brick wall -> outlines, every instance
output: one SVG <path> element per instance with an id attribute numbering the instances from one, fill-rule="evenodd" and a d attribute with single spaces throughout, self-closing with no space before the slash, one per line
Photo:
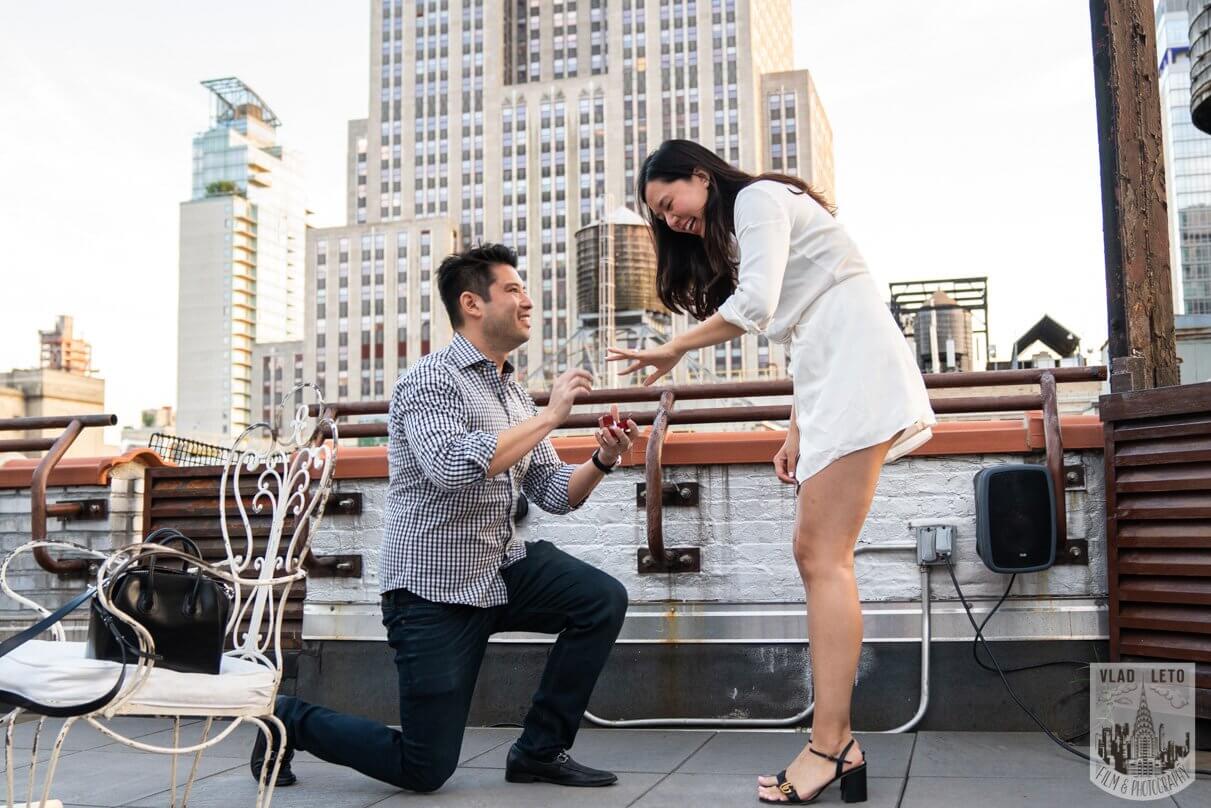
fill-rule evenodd
<path id="1" fill-rule="evenodd" d="M 665 545 L 701 547 L 703 571 L 697 574 L 638 576 L 635 550 L 646 542 L 645 512 L 635 505 L 636 484 L 643 480 L 643 468 L 625 468 L 604 480 L 584 507 L 566 516 L 554 516 L 532 507 L 522 529 L 527 540 L 546 539 L 623 581 L 636 604 L 675 600 L 752 603 L 802 602 L 804 594 L 790 554 L 795 502 L 791 487 L 778 483 L 768 465 L 671 466 L 665 470 L 665 481 L 696 482 L 701 486 L 698 507 L 665 507 Z M 981 467 L 1023 460 L 1014 454 L 906 458 L 885 467 L 860 543 L 896 543 L 913 540 L 907 526 L 910 520 L 935 519 L 958 524 L 956 573 L 967 597 L 999 597 L 1007 578 L 987 571 L 976 555 L 973 476 Z M 364 606 L 377 611 L 379 554 L 384 520 L 385 478 L 338 481 L 337 490 L 360 491 L 364 496 L 361 516 L 328 516 L 312 546 L 317 554 L 360 553 L 365 561 L 362 579 L 309 579 L 308 605 Z M 1086 488 L 1068 493 L 1069 536 L 1088 540 L 1090 564 L 1059 567 L 1018 578 L 1014 597 L 1094 598 L 1106 595 L 1102 454 L 1086 451 L 1067 454 L 1066 463 L 1081 463 L 1085 468 Z M 110 485 L 51 488 L 49 502 L 109 496 L 110 514 L 106 520 L 49 521 L 49 535 L 104 550 L 137 539 L 141 526 L 143 477 L 115 478 Z M 915 600 L 920 595 L 920 578 L 912 553 L 862 553 L 856 562 L 861 598 L 866 602 Z M 31 555 L 25 555 L 10 568 L 10 585 L 40 603 L 54 607 L 82 589 L 82 580 L 62 580 L 38 568 Z M 0 489 L 0 552 L 6 553 L 30 539 L 29 489 Z M 28 624 L 29 613 L 5 598 L 0 599 L 0 633 Z M 934 599 L 955 599 L 947 586 L 935 588 Z"/>
<path id="2" fill-rule="evenodd" d="M 48 520 L 48 540 L 65 540 L 103 551 L 115 548 L 135 540 L 141 533 L 143 480 L 140 475 L 132 479 L 112 479 L 109 486 L 49 487 L 46 500 L 51 503 L 74 500 L 108 498 L 109 516 L 101 519 L 76 519 L 66 522 L 53 518 Z M 63 579 L 39 568 L 31 553 L 23 553 L 10 565 L 7 579 L 10 587 L 46 607 L 54 609 L 89 585 L 81 578 Z M 5 555 L 31 539 L 30 492 L 26 489 L 0 489 L 0 553 Z M 31 624 L 36 616 L 32 610 L 20 606 L 8 597 L 0 597 L 0 635 L 7 636 Z M 81 639 L 86 625 L 87 611 L 82 607 L 70 618 L 69 637 Z"/>
<path id="3" fill-rule="evenodd" d="M 687 508 L 665 507 L 665 545 L 702 547 L 701 574 L 638 576 L 635 549 L 646 542 L 645 513 L 635 505 L 636 483 L 643 481 L 643 468 L 625 468 L 604 480 L 586 504 L 568 516 L 552 516 L 532 507 L 524 525 L 526 539 L 545 539 L 612 574 L 625 584 L 633 602 L 688 600 L 736 602 L 795 602 L 805 597 L 790 554 L 795 504 L 792 488 L 777 481 L 769 465 L 676 466 L 665 469 L 665 481 L 700 483 L 700 506 Z M 966 596 L 1000 596 L 1007 577 L 989 572 L 975 553 L 974 475 L 981 467 L 1024 461 L 1014 454 L 906 458 L 885 467 L 860 543 L 895 543 L 913 540 L 907 526 L 910 520 L 935 519 L 958 524 L 956 574 Z M 1086 488 L 1068 493 L 1069 537 L 1089 540 L 1089 565 L 1059 566 L 1019 578 L 1014 591 L 1018 597 L 1097 597 L 1106 595 L 1102 453 L 1085 451 L 1066 454 L 1065 463 L 1081 463 L 1085 468 Z M 343 480 L 339 487 L 364 493 L 364 507 L 360 517 L 328 517 L 312 547 L 317 554 L 362 552 L 365 572 L 363 579 L 309 579 L 308 603 L 376 604 L 378 599 L 378 555 L 383 527 L 385 479 Z M 864 601 L 911 600 L 920 596 L 920 581 L 914 555 L 907 553 L 860 554 L 857 563 L 859 589 Z M 934 593 L 937 599 L 955 599 L 949 585 Z"/>

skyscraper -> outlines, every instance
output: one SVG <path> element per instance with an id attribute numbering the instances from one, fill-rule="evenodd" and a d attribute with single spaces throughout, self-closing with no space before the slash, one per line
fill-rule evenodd
<path id="1" fill-rule="evenodd" d="M 518 251 L 520 271 L 538 308 L 532 341 L 515 358 L 519 373 L 539 387 L 576 360 L 566 349 L 578 322 L 573 234 L 622 204 L 635 208 L 635 176 L 644 157 L 667 137 L 696 139 L 739 166 L 757 172 L 777 165 L 832 192 L 831 132 L 806 71 L 793 71 L 789 0 L 373 0 L 372 8 L 369 118 L 349 123 L 349 207 L 346 226 L 311 231 L 308 244 L 307 361 L 332 398 L 378 398 L 389 393 L 392 378 L 420 355 L 448 340 L 450 327 L 430 275 L 446 252 L 483 241 L 502 241 Z M 716 367 L 729 376 L 755 375 L 768 366 L 769 344 L 746 336 L 723 348 L 722 362 L 707 348 L 697 366 Z M 333 284 L 332 267 L 338 253 L 344 268 Z M 685 316 L 673 319 L 673 329 L 686 328 Z"/>
<path id="2" fill-rule="evenodd" d="M 210 128 L 196 136 L 193 143 L 193 186 L 191 199 L 181 204 L 178 321 L 177 425 L 182 435 L 225 442 L 253 421 L 252 374 L 254 342 L 275 342 L 302 339 L 306 228 L 306 211 L 297 156 L 276 143 L 278 120 L 267 104 L 239 79 L 227 78 L 202 82 L 212 92 L 213 110 Z"/>
<path id="3" fill-rule="evenodd" d="M 1170 233 L 1171 268 L 1175 313 L 1211 314 L 1211 136 L 1200 131 L 1192 124 L 1190 110 L 1190 50 L 1189 31 L 1192 12 L 1201 6 L 1193 0 L 1158 0 L 1156 6 L 1156 25 Z"/>

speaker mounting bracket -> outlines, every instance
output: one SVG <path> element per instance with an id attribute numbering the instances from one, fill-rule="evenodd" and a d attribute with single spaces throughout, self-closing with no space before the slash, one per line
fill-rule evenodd
<path id="1" fill-rule="evenodd" d="M 1063 467 L 1064 485 L 1066 490 L 1085 490 L 1086 484 L 1085 470 L 1083 464 L 1077 463 L 1075 464 L 1068 464 Z"/>
<path id="2" fill-rule="evenodd" d="M 1080 565 L 1087 566 L 1089 562 L 1087 541 L 1083 539 L 1070 539 L 1065 542 L 1064 546 L 1057 548 L 1055 561 L 1055 565 Z"/>

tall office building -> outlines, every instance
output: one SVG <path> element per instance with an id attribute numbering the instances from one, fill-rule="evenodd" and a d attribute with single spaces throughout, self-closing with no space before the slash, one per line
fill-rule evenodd
<path id="1" fill-rule="evenodd" d="M 181 435 L 225 443 L 255 420 L 252 381 L 254 343 L 301 340 L 304 332 L 306 212 L 298 158 L 276 142 L 277 118 L 265 102 L 237 78 L 228 78 L 202 82 L 212 92 L 213 110 L 210 128 L 193 138 L 193 197 L 181 204 L 178 321 L 177 427 Z"/>
<path id="2" fill-rule="evenodd" d="M 1169 216 L 1172 282 L 1175 313 L 1211 314 L 1211 136 L 1200 131 L 1192 123 L 1190 109 L 1191 95 L 1189 30 L 1192 15 L 1203 5 L 1195 0 L 1158 0 L 1156 7 L 1157 44 Z"/>
<path id="3" fill-rule="evenodd" d="M 513 247 L 537 309 L 532 340 L 515 359 L 520 373 L 539 388 L 576 360 L 568 346 L 579 321 L 574 233 L 622 205 L 635 208 L 635 177 L 644 157 L 666 138 L 687 137 L 714 149 L 734 164 L 756 172 L 777 166 L 832 191 L 831 132 L 806 71 L 794 71 L 789 0 L 373 0 L 372 7 L 369 118 L 349 123 L 347 225 L 309 232 L 306 361 L 333 398 L 379 398 L 390 392 L 393 378 L 420 355 L 448 340 L 450 328 L 431 275 L 446 252 L 483 241 L 501 241 Z M 771 348 L 765 340 L 746 336 L 723 348 L 721 364 L 708 348 L 695 366 L 718 368 L 726 378 L 761 374 Z M 672 319 L 672 330 L 688 327 L 684 316 Z"/>

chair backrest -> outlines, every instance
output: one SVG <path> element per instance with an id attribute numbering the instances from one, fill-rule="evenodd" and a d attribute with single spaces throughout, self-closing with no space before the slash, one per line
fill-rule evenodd
<path id="1" fill-rule="evenodd" d="M 294 583 L 305 576 L 304 563 L 313 537 L 317 532 L 333 482 L 337 449 L 337 428 L 315 384 L 302 383 L 285 395 L 275 411 L 274 423 L 253 423 L 234 442 L 220 484 L 219 512 L 227 560 L 217 566 L 226 566 L 241 579 L 228 628 L 236 654 L 280 664 L 281 627 L 287 598 Z M 269 529 L 263 544 L 254 538 L 254 526 Z"/>

